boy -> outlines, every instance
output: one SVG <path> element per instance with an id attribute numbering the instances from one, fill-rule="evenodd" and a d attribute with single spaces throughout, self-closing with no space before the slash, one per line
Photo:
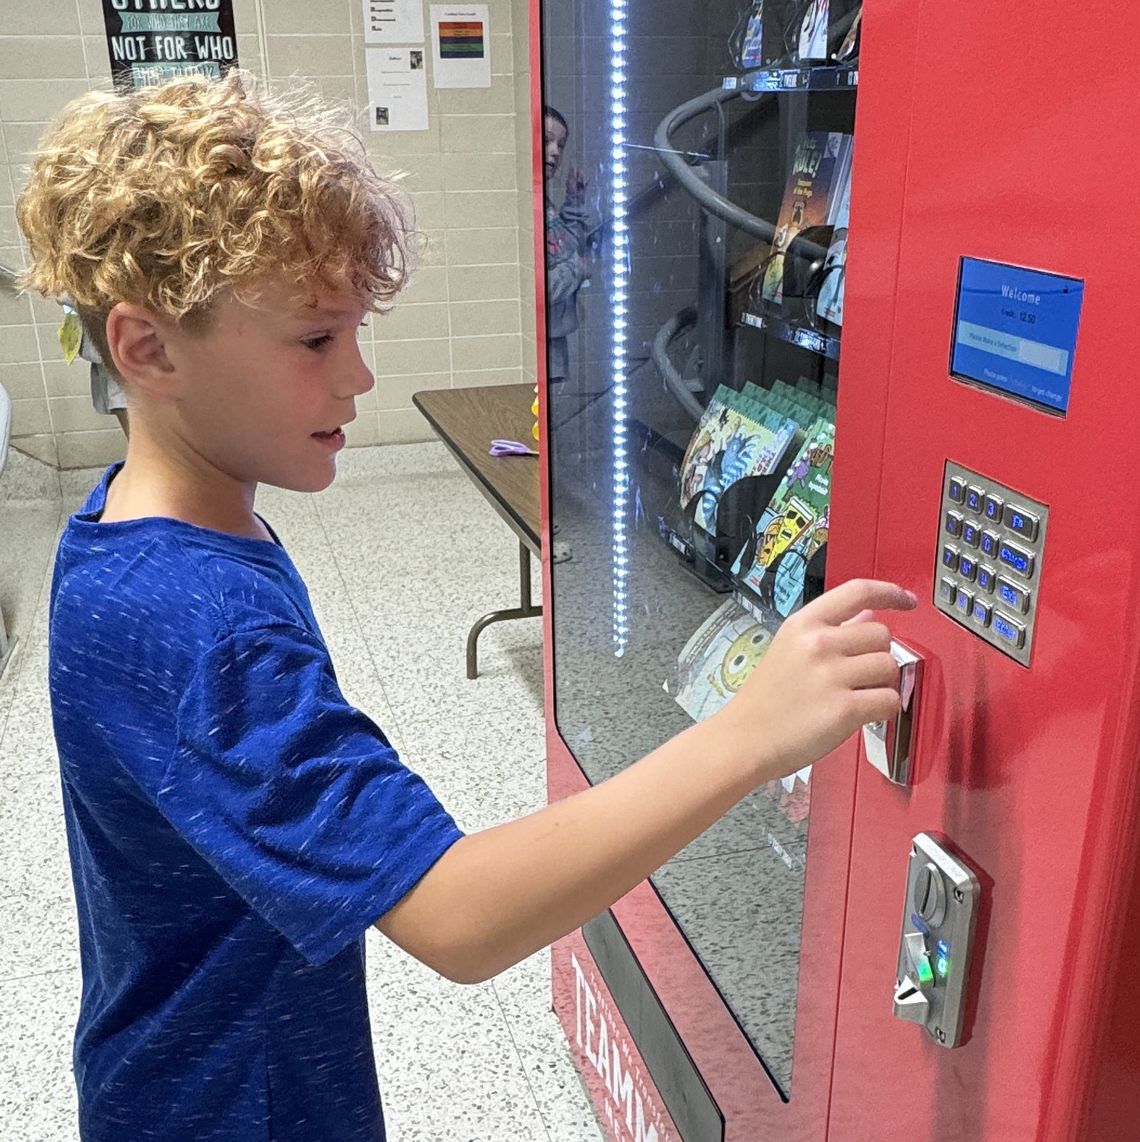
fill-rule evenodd
<path id="1" fill-rule="evenodd" d="M 71 103 L 47 134 L 18 211 L 31 256 L 26 282 L 50 297 L 69 293 L 128 396 L 132 422 L 126 462 L 111 468 L 61 538 L 52 588 L 49 676 L 80 925 L 83 991 L 74 1057 L 84 1142 L 161 1138 L 242 1142 L 378 1142 L 384 1135 L 363 991 L 362 933 L 372 924 L 414 956 L 458 982 L 485 979 L 583 923 L 640 881 L 759 784 L 813 762 L 865 722 L 886 718 L 898 707 L 888 631 L 863 609 L 913 606 L 913 596 L 886 583 L 847 583 L 790 619 L 750 681 L 727 707 L 604 784 L 515 822 L 464 837 L 422 782 L 403 767 L 380 730 L 342 698 L 302 582 L 253 502 L 259 482 L 310 492 L 329 486 L 355 398 L 373 386 L 354 337 L 362 316 L 391 300 L 404 281 L 408 234 L 401 211 L 350 135 L 327 126 L 308 109 L 254 96 L 236 73 L 217 83 L 186 79 L 120 96 L 92 94 Z"/>

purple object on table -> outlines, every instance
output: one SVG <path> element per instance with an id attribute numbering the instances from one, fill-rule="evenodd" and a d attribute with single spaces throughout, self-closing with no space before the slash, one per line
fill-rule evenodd
<path id="1" fill-rule="evenodd" d="M 496 457 L 516 455 L 538 455 L 537 451 L 518 441 L 497 439 L 491 441 L 490 455 Z"/>

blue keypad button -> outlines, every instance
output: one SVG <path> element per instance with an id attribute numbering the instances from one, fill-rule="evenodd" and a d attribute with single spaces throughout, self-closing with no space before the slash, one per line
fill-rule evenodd
<path id="1" fill-rule="evenodd" d="M 1007 504 L 1004 510 L 1004 522 L 1006 527 L 1031 542 L 1036 541 L 1039 525 L 1039 518 L 1017 504 Z"/>
<path id="2" fill-rule="evenodd" d="M 956 571 L 958 567 L 959 557 L 959 553 L 955 547 L 947 545 L 942 549 L 942 562 L 943 566 L 952 571 Z"/>
<path id="3" fill-rule="evenodd" d="M 959 536 L 962 530 L 963 518 L 959 513 L 950 511 L 946 513 L 944 525 L 945 532 L 955 537 Z"/>
<path id="4" fill-rule="evenodd" d="M 998 535 L 987 531 L 982 533 L 981 544 L 981 549 L 984 554 L 991 557 L 996 556 L 1000 540 Z"/>
<path id="5" fill-rule="evenodd" d="M 998 555 L 999 561 L 1027 580 L 1033 576 L 1035 564 L 1035 558 L 1033 553 L 1026 551 L 1007 541 L 1003 541 L 999 544 Z"/>
<path id="6" fill-rule="evenodd" d="M 985 494 L 983 489 L 973 485 L 967 486 L 965 502 L 967 508 L 972 512 L 981 513 Z"/>
<path id="7" fill-rule="evenodd" d="M 978 565 L 976 581 L 979 588 L 987 593 L 993 593 L 995 588 L 996 575 L 993 569 L 985 565 Z"/>
<path id="8" fill-rule="evenodd" d="M 949 477 L 947 495 L 950 500 L 956 503 L 961 503 L 965 500 L 966 492 L 966 485 L 964 481 L 957 477 Z"/>
<path id="9" fill-rule="evenodd" d="M 984 514 L 987 519 L 995 523 L 1001 523 L 1003 510 L 1003 502 L 1001 498 L 994 495 L 986 495 L 984 502 Z"/>
<path id="10" fill-rule="evenodd" d="M 997 581 L 997 593 L 1002 602 L 1008 607 L 1023 614 L 1028 611 L 1031 596 L 1028 590 L 1003 577 L 999 577 Z"/>
<path id="11" fill-rule="evenodd" d="M 991 629 L 1005 642 L 1015 649 L 1019 649 L 1024 646 L 1025 638 L 1025 628 L 1018 623 L 1007 617 L 1000 612 L 995 612 L 992 617 L 992 624 Z"/>
<path id="12" fill-rule="evenodd" d="M 993 610 L 992 606 L 979 599 L 974 602 L 972 614 L 975 621 L 984 627 L 989 626 Z"/>
<path id="13" fill-rule="evenodd" d="M 977 569 L 977 561 L 964 554 L 960 556 L 958 571 L 961 576 L 966 580 L 972 582 L 975 577 Z"/>
<path id="14" fill-rule="evenodd" d="M 945 604 L 949 606 L 954 604 L 957 590 L 956 584 L 951 580 L 947 578 L 941 578 L 938 585 L 939 599 Z"/>
<path id="15" fill-rule="evenodd" d="M 963 542 L 967 545 L 975 548 L 979 546 L 981 531 L 976 522 L 969 520 L 965 520 L 962 525 L 961 532 Z"/>
<path id="16" fill-rule="evenodd" d="M 955 605 L 959 611 L 966 615 L 971 615 L 974 604 L 974 596 L 968 591 L 959 589 L 956 598 Z"/>

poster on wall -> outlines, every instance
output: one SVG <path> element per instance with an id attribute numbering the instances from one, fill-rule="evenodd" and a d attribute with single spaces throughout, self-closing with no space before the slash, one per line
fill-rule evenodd
<path id="1" fill-rule="evenodd" d="M 432 4 L 430 9 L 431 15 L 434 84 L 438 88 L 487 88 L 491 86 L 490 37 L 487 4 L 457 6 Z"/>
<path id="2" fill-rule="evenodd" d="M 369 96 L 369 121 L 373 132 L 414 131 L 429 129 L 424 49 L 404 47 L 378 48 L 368 47 L 366 51 L 366 66 Z"/>
<path id="3" fill-rule="evenodd" d="M 238 64 L 237 45 L 231 0 L 118 0 L 103 0 L 104 21 L 113 82 L 121 92 L 144 86 L 154 86 L 183 75 L 197 75 L 219 78 Z"/>
<path id="4" fill-rule="evenodd" d="M 370 44 L 394 45 L 408 43 L 422 44 L 425 40 L 422 0 L 363 0 L 365 43 Z"/>

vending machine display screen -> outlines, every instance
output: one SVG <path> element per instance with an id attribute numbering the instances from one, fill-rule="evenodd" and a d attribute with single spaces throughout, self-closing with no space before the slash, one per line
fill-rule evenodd
<path id="1" fill-rule="evenodd" d="M 1072 368 L 1084 286 L 1082 280 L 973 258 L 961 259 L 950 367 L 951 374 L 1062 416 L 1068 412 Z"/>

